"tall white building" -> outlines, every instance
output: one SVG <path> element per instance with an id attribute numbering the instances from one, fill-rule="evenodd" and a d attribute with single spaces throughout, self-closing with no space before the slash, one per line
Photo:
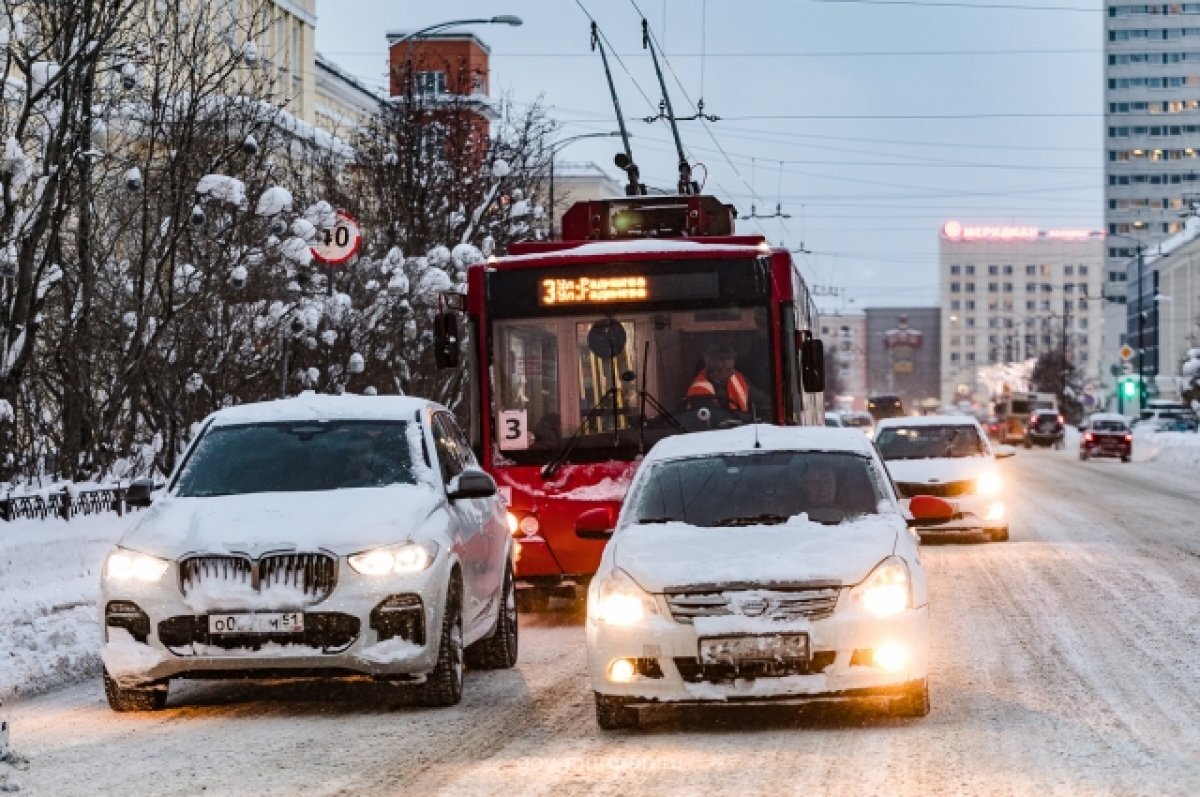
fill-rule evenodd
<path id="1" fill-rule="evenodd" d="M 1099 393 L 1104 300 L 1100 294 L 1105 277 L 1105 233 L 1083 229 L 1040 229 L 1035 226 L 989 226 L 949 221 L 944 224 L 940 235 L 941 399 L 947 405 L 967 401 L 983 403 L 991 398 L 979 379 L 986 366 L 1025 361 L 1051 350 L 1061 350 L 1065 336 L 1067 357 Z"/>
<path id="2" fill-rule="evenodd" d="M 867 353 L 866 318 L 863 313 L 821 312 L 819 317 L 820 335 L 827 350 L 833 348 L 833 358 L 841 390 L 836 397 L 836 409 L 865 410 L 867 393 Z"/>
<path id="3" fill-rule="evenodd" d="M 1106 294 L 1127 299 L 1130 305 L 1123 331 L 1129 340 L 1136 336 L 1138 309 L 1143 312 L 1143 324 L 1157 324 L 1153 269 L 1144 269 L 1141 286 L 1136 286 L 1136 238 L 1144 244 L 1143 261 L 1153 255 L 1160 241 L 1181 231 L 1186 210 L 1200 199 L 1200 3 L 1156 4 L 1132 4 L 1118 0 L 1107 0 L 1105 26 L 1105 118 L 1106 122 L 1105 219 L 1109 237 Z M 1147 371 L 1158 373 L 1158 350 L 1145 351 Z M 1156 340 L 1157 328 L 1148 335 Z"/>

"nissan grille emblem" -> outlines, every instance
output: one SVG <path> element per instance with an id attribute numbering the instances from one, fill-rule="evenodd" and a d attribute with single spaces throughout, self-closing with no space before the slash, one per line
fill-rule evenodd
<path id="1" fill-rule="evenodd" d="M 769 602 L 763 598 L 750 598 L 740 602 L 740 610 L 743 615 L 749 617 L 757 617 L 763 615 L 769 609 Z"/>

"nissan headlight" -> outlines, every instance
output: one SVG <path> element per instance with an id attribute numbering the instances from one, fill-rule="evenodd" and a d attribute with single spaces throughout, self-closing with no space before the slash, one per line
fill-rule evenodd
<path id="1" fill-rule="evenodd" d="M 124 549 L 118 549 L 110 554 L 105 564 L 105 577 L 112 581 L 137 581 L 151 583 L 159 581 L 170 567 L 170 561 L 157 557 Z"/>
<path id="2" fill-rule="evenodd" d="M 892 556 L 881 562 L 863 582 L 854 589 L 853 596 L 855 601 L 868 612 L 877 617 L 887 617 L 895 615 L 909 608 L 912 603 L 911 579 L 908 567 L 902 558 Z"/>
<path id="3" fill-rule="evenodd" d="M 652 598 L 636 584 L 630 576 L 619 569 L 614 571 L 597 586 L 595 593 L 595 602 L 587 608 L 590 618 L 605 624 L 615 626 L 632 626 L 642 621 L 646 616 L 657 612 Z"/>
<path id="4" fill-rule="evenodd" d="M 986 471 L 980 475 L 976 481 L 976 491 L 978 495 L 990 497 L 998 495 L 1001 491 L 1002 487 L 1002 482 L 998 474 L 993 471 Z"/>
<path id="5" fill-rule="evenodd" d="M 348 559 L 349 565 L 358 573 L 369 576 L 381 576 L 391 574 L 408 574 L 420 572 L 428 568 L 436 557 L 438 548 L 435 542 L 411 542 L 395 546 L 380 547 L 352 555 Z"/>

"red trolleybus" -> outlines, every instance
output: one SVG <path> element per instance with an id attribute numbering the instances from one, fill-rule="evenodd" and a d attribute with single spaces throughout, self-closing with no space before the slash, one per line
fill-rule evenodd
<path id="1" fill-rule="evenodd" d="M 509 255 L 469 269 L 466 308 L 471 331 L 469 344 L 473 446 L 509 502 L 510 527 L 519 545 L 516 572 L 525 608 L 543 608 L 551 594 L 583 585 L 597 567 L 604 542 L 577 538 L 574 521 L 581 512 L 602 506 L 616 511 L 643 453 L 665 436 L 753 422 L 794 425 L 823 423 L 823 360 L 821 342 L 812 335 L 816 311 L 805 283 L 786 249 L 771 248 L 761 237 L 733 235 L 734 209 L 709 196 L 635 196 L 575 204 L 563 218 L 563 241 L 513 244 Z M 437 323 L 439 365 L 456 360 L 455 321 L 442 314 Z M 706 374 L 732 365 L 736 371 L 718 391 Z"/>

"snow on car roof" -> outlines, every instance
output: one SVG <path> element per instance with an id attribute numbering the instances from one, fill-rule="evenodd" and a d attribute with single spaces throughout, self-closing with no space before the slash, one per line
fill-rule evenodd
<path id="1" fill-rule="evenodd" d="M 843 451 L 870 455 L 874 449 L 869 439 L 856 429 L 829 427 L 782 427 L 757 423 L 731 429 L 670 436 L 657 443 L 647 456 L 647 460 L 659 460 L 759 450 L 798 450 Z"/>
<path id="2" fill-rule="evenodd" d="M 879 421 L 876 426 L 877 430 L 892 427 L 937 426 L 961 425 L 966 426 L 978 426 L 978 421 L 974 416 L 966 415 L 936 415 L 932 416 L 913 416 L 890 418 Z"/>
<path id="3" fill-rule="evenodd" d="M 578 246 L 528 254 L 504 256 L 504 263 L 523 262 L 532 260 L 570 256 L 606 256 L 642 253 L 725 254 L 752 257 L 763 253 L 759 247 L 746 245 L 715 243 L 703 243 L 692 241 L 652 239 L 626 240 L 582 243 Z"/>
<path id="4" fill-rule="evenodd" d="M 411 420 L 416 412 L 434 404 L 427 399 L 403 396 L 322 395 L 306 393 L 298 397 L 240 405 L 220 410 L 213 414 L 214 425 L 226 425 L 301 420 Z"/>

